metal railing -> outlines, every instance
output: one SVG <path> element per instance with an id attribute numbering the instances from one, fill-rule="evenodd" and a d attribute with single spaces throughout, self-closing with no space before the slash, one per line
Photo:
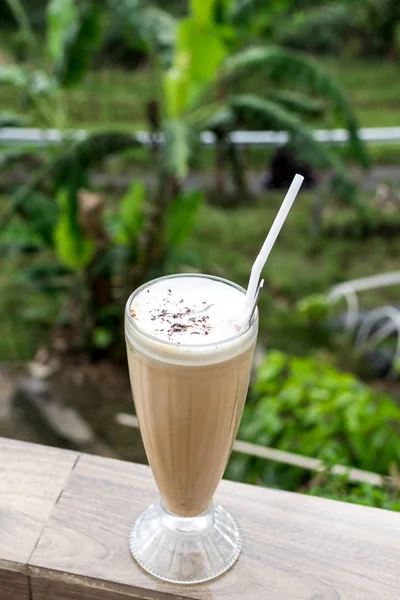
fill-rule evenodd
<path id="1" fill-rule="evenodd" d="M 360 351 L 364 351 L 368 348 L 375 348 L 391 336 L 396 335 L 397 339 L 392 361 L 392 369 L 400 357 L 400 311 L 397 307 L 388 306 L 380 307 L 372 310 L 364 320 L 359 325 L 360 308 L 358 296 L 359 292 L 400 285 L 400 271 L 395 271 L 344 282 L 334 287 L 328 292 L 327 297 L 330 304 L 335 304 L 342 298 L 346 299 L 347 307 L 344 323 L 345 329 L 352 333 L 356 333 L 355 340 L 355 348 Z"/>
<path id="2" fill-rule="evenodd" d="M 23 128 L 9 128 L 5 127 L 0 129 L 0 144 L 21 144 L 45 146 L 60 143 L 65 135 L 78 139 L 84 139 L 90 131 L 84 130 L 72 130 L 65 132 L 55 129 Z M 290 135 L 284 131 L 235 131 L 230 134 L 230 139 L 233 143 L 244 146 L 259 146 L 264 147 L 281 145 L 287 142 Z M 387 127 L 383 128 L 360 128 L 359 133 L 360 137 L 366 144 L 381 144 L 400 143 L 400 127 Z M 345 144 L 349 139 L 348 131 L 344 129 L 322 129 L 314 131 L 314 138 L 320 142 L 336 145 Z M 215 136 L 211 131 L 206 131 L 201 134 L 201 142 L 207 146 L 215 144 Z M 140 142 L 146 144 L 150 143 L 150 136 L 147 132 L 139 131 L 134 133 Z M 159 138 L 162 142 L 162 134 Z"/>

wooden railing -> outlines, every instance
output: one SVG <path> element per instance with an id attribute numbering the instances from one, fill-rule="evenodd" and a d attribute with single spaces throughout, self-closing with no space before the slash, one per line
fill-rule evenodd
<path id="1" fill-rule="evenodd" d="M 146 575 L 131 558 L 127 541 L 130 524 L 137 514 L 156 498 L 156 488 L 148 467 L 74 452 L 0 439 L 0 600 L 114 600 L 143 599 L 172 600 L 398 600 L 400 596 L 400 516 L 396 513 L 279 491 L 222 481 L 216 497 L 237 516 L 244 535 L 244 549 L 238 563 L 224 576 L 213 582 L 189 587 L 166 584 Z"/>

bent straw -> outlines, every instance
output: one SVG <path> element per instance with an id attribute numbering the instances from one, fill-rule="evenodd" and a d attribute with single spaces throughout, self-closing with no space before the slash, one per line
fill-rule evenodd
<path id="1" fill-rule="evenodd" d="M 245 312 L 245 316 L 244 320 L 245 324 L 247 322 L 250 324 L 258 302 L 260 295 L 262 289 L 264 284 L 264 278 L 260 283 L 255 296 L 251 305 L 248 311 Z"/>
<path id="2" fill-rule="evenodd" d="M 245 299 L 245 313 L 247 313 L 253 303 L 258 284 L 262 270 L 266 262 L 274 244 L 285 221 L 304 180 L 303 176 L 296 174 L 283 201 L 281 206 L 258 255 L 252 267 Z"/>

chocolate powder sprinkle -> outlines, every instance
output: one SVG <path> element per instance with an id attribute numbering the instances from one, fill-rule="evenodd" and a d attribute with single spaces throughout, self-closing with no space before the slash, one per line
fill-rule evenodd
<path id="1" fill-rule="evenodd" d="M 167 324 L 168 328 L 160 327 L 156 329 L 157 333 L 165 332 L 169 339 L 174 335 L 178 335 L 187 331 L 191 335 L 209 335 L 212 329 L 209 323 L 210 316 L 199 313 L 203 313 L 213 305 L 203 300 L 199 304 L 205 307 L 200 310 L 192 309 L 189 306 L 177 307 L 184 302 L 184 297 L 177 301 L 171 298 L 172 293 L 171 289 L 167 289 L 168 295 L 163 301 L 172 307 L 169 309 L 165 307 L 150 311 L 150 321 L 158 321 L 157 325 L 162 325 Z M 137 315 L 131 310 L 132 317 Z"/>

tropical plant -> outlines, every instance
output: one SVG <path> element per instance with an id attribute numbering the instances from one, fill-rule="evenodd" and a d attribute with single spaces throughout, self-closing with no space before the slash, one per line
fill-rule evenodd
<path id="1" fill-rule="evenodd" d="M 323 168 L 334 168 L 334 187 L 343 195 L 354 196 L 354 189 L 338 156 L 317 142 L 300 116 L 314 114 L 329 105 L 349 130 L 350 146 L 355 158 L 366 165 L 364 149 L 358 137 L 355 118 L 340 89 L 319 63 L 308 57 L 272 45 L 258 44 L 246 48 L 241 28 L 235 26 L 242 3 L 229 0 L 191 0 L 189 16 L 179 19 L 142 0 L 127 2 L 84 0 L 50 0 L 47 9 L 46 50 L 45 60 L 37 59 L 35 66 L 0 65 L 0 83 L 14 86 L 25 102 L 33 102 L 48 124 L 62 131 L 61 142 L 44 155 L 44 164 L 25 185 L 14 193 L 2 221 L 3 227 L 15 214 L 39 229 L 41 241 L 51 245 L 64 267 L 86 273 L 89 290 L 86 294 L 86 304 L 93 315 L 101 314 L 111 296 L 113 268 L 108 255 L 116 256 L 114 245 L 119 239 L 111 237 L 101 218 L 95 234 L 82 224 L 82 205 L 94 203 L 83 190 L 91 190 L 91 171 L 108 156 L 144 144 L 134 132 L 122 133 L 114 129 L 98 130 L 77 138 L 68 132 L 68 107 L 65 101 L 65 90 L 79 83 L 89 68 L 106 35 L 111 8 L 125 26 L 126 35 L 136 36 L 150 57 L 150 76 L 154 78 L 155 95 L 147 104 L 149 150 L 155 173 L 156 186 L 146 191 L 146 218 L 135 220 L 142 228 L 140 235 L 135 229 L 134 250 L 125 233 L 124 242 L 130 248 L 124 255 L 133 267 L 130 273 L 131 286 L 163 267 L 169 249 L 187 234 L 199 205 L 199 195 L 184 194 L 182 184 L 196 155 L 201 132 L 210 128 L 216 136 L 218 149 L 225 149 L 236 185 L 243 196 L 247 194 L 245 175 L 236 148 L 230 141 L 230 132 L 239 127 L 257 127 L 288 130 L 293 147 L 307 160 Z M 19 0 L 7 0 L 35 56 L 41 56 L 33 50 L 39 43 Z M 265 82 L 265 94 L 256 93 L 250 86 L 253 76 Z M 42 213 L 47 215 L 45 224 L 36 221 Z M 94 316 L 91 331 L 101 325 Z M 95 301 L 97 297 L 104 299 L 98 307 Z M 138 199 L 138 187 L 132 197 Z M 103 290 L 99 294 L 99 277 Z"/>
<path id="2" fill-rule="evenodd" d="M 365 167 L 369 164 L 365 150 L 358 136 L 356 119 L 342 91 L 322 65 L 310 57 L 260 40 L 260 28 L 252 25 L 251 15 L 255 14 L 253 2 L 211 0 L 207 2 L 197 2 L 193 0 L 189 16 L 176 22 L 174 46 L 160 56 L 163 63 L 168 65 L 168 57 L 172 56 L 172 65 L 163 73 L 163 103 L 167 119 L 166 126 L 170 143 L 179 152 L 174 156 L 175 168 L 184 176 L 192 153 L 190 145 L 198 136 L 202 128 L 210 129 L 217 138 L 217 164 L 222 165 L 221 156 L 225 157 L 231 168 L 233 181 L 242 195 L 248 194 L 240 156 L 230 140 L 230 133 L 236 129 L 254 129 L 285 130 L 289 133 L 291 148 L 305 161 L 320 169 L 332 169 L 334 173 L 332 180 L 333 190 L 338 197 L 356 200 L 356 191 L 338 155 L 315 140 L 307 121 L 325 113 L 333 117 L 332 124 L 340 123 L 348 129 L 350 150 L 353 158 Z M 276 11 L 285 11 L 290 3 L 283 1 L 262 8 L 263 23 L 269 18 L 272 23 Z M 149 31 L 154 20 L 147 12 L 139 12 L 142 31 Z M 162 41 L 158 36 L 158 29 L 154 27 L 148 49 L 160 47 Z M 130 13 L 131 20 L 137 18 L 129 10 L 129 3 L 119 2 L 120 11 L 126 10 L 126 24 Z M 145 11 L 151 10 L 147 3 L 142 3 Z M 172 155 L 167 147 L 168 159 Z M 153 53 L 153 60 L 160 63 Z M 255 41 L 249 47 L 249 40 Z"/>
<path id="3" fill-rule="evenodd" d="M 46 288 L 54 284 L 59 291 L 68 295 L 68 322 L 78 334 L 76 341 L 79 346 L 103 348 L 111 346 L 121 329 L 119 325 L 123 312 L 120 305 L 132 287 L 161 272 L 167 260 L 174 260 L 177 250 L 191 230 L 202 196 L 197 192 L 184 192 L 179 181 L 183 175 L 179 144 L 179 124 L 167 122 L 164 131 L 165 140 L 162 146 L 157 139 L 150 149 L 154 156 L 156 183 L 154 191 L 136 179 L 117 205 L 110 203 L 105 207 L 104 199 L 92 191 L 91 174 L 109 156 L 142 146 L 143 142 L 133 133 L 122 133 L 114 129 L 98 130 L 79 136 L 68 133 L 68 114 L 64 90 L 79 83 L 89 68 L 101 43 L 107 14 L 94 0 L 50 0 L 47 7 L 46 58 L 34 68 L 21 65 L 0 65 L 0 84 L 13 85 L 25 101 L 34 103 L 50 126 L 59 128 L 61 135 L 60 142 L 47 150 L 40 150 L 40 165 L 26 183 L 15 191 L 0 219 L 0 227 L 3 237 L 7 227 L 16 221 L 25 223 L 26 238 L 19 232 L 18 248 L 40 256 L 25 272 L 25 278 L 29 284 Z M 39 44 L 19 0 L 9 0 L 11 6 L 33 49 Z M 15 160 L 19 154 L 28 154 L 26 150 L 3 151 L 1 158 L 4 166 Z M 1 248 L 3 254 L 17 249 L 8 239 Z M 172 154 L 168 165 L 161 155 L 161 147 Z M 180 160 L 175 171 L 173 158 Z"/>
<path id="4" fill-rule="evenodd" d="M 400 410 L 391 398 L 360 382 L 355 376 L 339 372 L 326 357 L 292 357 L 278 351 L 272 351 L 258 370 L 252 393 L 245 409 L 238 438 L 258 444 L 338 463 L 384 474 L 388 473 L 391 463 L 400 463 Z M 282 486 L 291 489 L 296 489 L 305 482 L 305 472 L 298 469 L 243 456 L 234 456 L 229 467 L 228 476 L 253 483 Z"/>
<path id="5" fill-rule="evenodd" d="M 400 51 L 400 6 L 397 0 L 331 0 L 319 6 L 312 5 L 308 7 L 299 9 L 295 7 L 284 16 L 275 26 L 274 35 L 279 42 L 291 47 L 312 52 L 324 52 L 331 53 L 340 52 L 349 45 L 351 50 L 363 56 L 397 58 Z"/>

